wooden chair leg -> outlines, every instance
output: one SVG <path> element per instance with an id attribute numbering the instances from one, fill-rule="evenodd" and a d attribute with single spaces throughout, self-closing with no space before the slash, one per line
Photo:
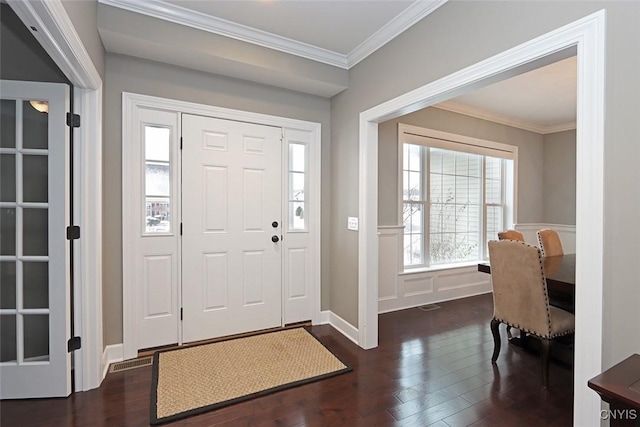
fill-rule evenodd
<path id="1" fill-rule="evenodd" d="M 492 357 L 492 362 L 495 363 L 498 357 L 500 351 L 501 345 L 501 341 L 500 337 L 499 328 L 500 323 L 497 319 L 492 319 L 490 325 L 494 341 L 494 349 Z"/>
<path id="2" fill-rule="evenodd" d="M 541 339 L 540 342 L 541 342 L 542 372 L 542 377 L 543 389 L 547 389 L 548 383 L 549 360 L 550 348 L 550 340 L 546 339 Z"/>

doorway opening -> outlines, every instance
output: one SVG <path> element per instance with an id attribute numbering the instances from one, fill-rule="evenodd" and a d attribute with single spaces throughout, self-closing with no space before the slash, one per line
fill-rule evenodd
<path id="1" fill-rule="evenodd" d="M 377 185 L 378 149 L 378 123 L 403 115 L 449 99 L 470 90 L 541 66 L 546 61 L 555 62 L 554 55 L 566 55 L 568 50 L 575 49 L 577 53 L 578 73 L 577 174 L 576 197 L 576 281 L 581 283 L 576 293 L 576 334 L 574 379 L 574 424 L 579 425 L 592 425 L 598 418 L 599 398 L 586 387 L 588 379 L 601 372 L 602 353 L 593 349 L 602 349 L 603 225 L 603 198 L 604 176 L 603 172 L 604 130 L 604 11 L 600 11 L 444 78 L 362 112 L 360 116 L 360 162 L 359 209 L 360 219 L 358 284 L 359 294 L 359 344 L 364 348 L 377 347 L 378 331 L 377 317 L 378 305 Z"/>

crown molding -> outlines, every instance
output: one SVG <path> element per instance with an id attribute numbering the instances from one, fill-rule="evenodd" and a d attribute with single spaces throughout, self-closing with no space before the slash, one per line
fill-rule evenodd
<path id="1" fill-rule="evenodd" d="M 216 34 L 290 54 L 345 69 L 347 68 L 347 59 L 346 55 L 341 54 L 257 29 L 191 10 L 160 0 L 98 0 L 100 4 L 111 6 L 204 31 Z"/>
<path id="2" fill-rule="evenodd" d="M 571 130 L 576 130 L 577 128 L 577 123 L 575 122 L 569 122 L 567 123 L 561 124 L 545 127 L 544 130 L 543 134 L 550 134 Z"/>
<path id="3" fill-rule="evenodd" d="M 449 0 L 434 0 L 430 1 L 418 0 L 382 27 L 353 50 L 347 56 L 347 68 L 351 68 L 393 39 L 447 2 Z"/>
<path id="4" fill-rule="evenodd" d="M 348 69 L 355 65 L 449 0 L 435 0 L 431 1 L 417 0 L 410 6 L 362 43 L 347 55 L 339 53 L 254 28 L 198 12 L 160 0 L 98 0 L 99 3 L 197 29 L 283 52 L 344 69 Z"/>
<path id="5" fill-rule="evenodd" d="M 452 112 L 513 127 L 544 135 L 563 131 L 576 129 L 576 122 L 572 122 L 549 126 L 541 126 L 534 123 L 495 113 L 482 109 L 470 106 L 453 101 L 446 101 L 432 106 L 433 107 Z"/>

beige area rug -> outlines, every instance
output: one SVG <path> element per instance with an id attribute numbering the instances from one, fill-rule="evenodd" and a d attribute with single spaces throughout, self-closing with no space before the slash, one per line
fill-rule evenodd
<path id="1" fill-rule="evenodd" d="M 159 424 L 194 415 L 270 393 L 337 375 L 352 370 L 304 328 L 296 328 L 213 343 L 159 352 L 154 355 L 151 397 L 151 424 Z"/>

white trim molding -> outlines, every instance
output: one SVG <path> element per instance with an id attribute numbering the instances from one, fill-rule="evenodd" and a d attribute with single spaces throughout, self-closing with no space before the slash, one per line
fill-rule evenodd
<path id="1" fill-rule="evenodd" d="M 358 329 L 342 318 L 338 315 L 331 311 L 327 310 L 321 312 L 321 317 L 322 321 L 318 324 L 329 324 L 335 329 L 347 338 L 356 344 L 358 344 Z"/>
<path id="2" fill-rule="evenodd" d="M 99 0 L 99 3 L 138 13 L 155 18 L 245 42 L 312 60 L 341 68 L 346 68 L 347 61 L 345 55 L 324 49 L 261 30 L 202 13 L 180 6 L 160 0 Z"/>
<path id="3" fill-rule="evenodd" d="M 36 28 L 31 33 L 72 83 L 77 86 L 85 88 L 98 89 L 102 84 L 100 76 L 65 10 L 61 0 L 51 0 L 38 2 L 19 0 L 7 0 L 7 2 L 28 28 Z"/>
<path id="4" fill-rule="evenodd" d="M 74 368 L 75 376 L 75 391 L 84 391 L 99 387 L 102 380 L 103 327 L 102 306 L 102 80 L 63 5 L 61 0 L 53 0 L 34 2 L 18 0 L 8 0 L 7 2 L 27 28 L 33 27 L 38 30 L 31 33 L 75 87 L 76 112 L 82 113 L 82 127 L 76 130 L 74 142 L 77 148 L 75 155 L 77 173 L 73 176 L 76 195 L 77 223 L 81 226 L 82 236 L 77 246 L 74 294 L 75 335 L 82 337 L 82 348 L 76 352 Z"/>
<path id="5" fill-rule="evenodd" d="M 365 349 L 376 347 L 378 338 L 378 229 L 378 123 L 439 103 L 464 90 L 472 90 L 499 76 L 505 77 L 515 75 L 550 56 L 569 49 L 577 49 L 578 78 L 577 97 L 577 133 L 578 137 L 576 204 L 576 281 L 581 284 L 576 289 L 576 322 L 574 378 L 574 426 L 595 427 L 600 425 L 600 399 L 587 385 L 588 380 L 602 371 L 603 317 L 604 209 L 604 127 L 605 39 L 606 11 L 597 12 L 445 77 L 361 112 L 359 128 L 359 212 L 360 220 L 358 274 L 358 344 Z"/>
<path id="6" fill-rule="evenodd" d="M 378 226 L 378 233 L 379 255 L 379 267 L 378 274 L 379 286 L 378 290 L 379 312 L 385 311 L 389 305 L 398 300 L 400 293 L 398 275 L 403 270 L 403 249 L 404 227 L 402 224 L 397 226 Z"/>
<path id="7" fill-rule="evenodd" d="M 419 21 L 430 14 L 444 4 L 449 0 L 435 0 L 427 1 L 417 0 L 407 8 L 355 48 L 347 55 L 345 68 L 349 69 L 356 65 L 374 52 L 405 31 Z"/>
<path id="8" fill-rule="evenodd" d="M 76 147 L 77 152 L 76 165 L 80 165 L 75 184 L 79 224 L 82 231 L 81 238 L 78 242 L 79 261 L 76 265 L 76 308 L 76 334 L 80 334 L 82 339 L 82 350 L 76 354 L 76 370 L 80 358 L 83 375 L 81 383 L 76 376 L 76 391 L 85 391 L 99 387 L 102 379 L 99 356 L 103 347 L 102 267 L 102 88 L 96 90 L 80 88 L 75 90 L 76 104 L 83 121 L 84 126 L 77 130 Z"/>
<path id="9" fill-rule="evenodd" d="M 120 344 L 108 345 L 106 346 L 102 355 L 102 380 L 107 376 L 108 371 L 111 364 L 123 361 L 124 357 L 123 344 L 119 343 Z"/>
<path id="10" fill-rule="evenodd" d="M 416 1 L 350 52 L 346 54 L 333 51 L 244 25 L 199 12 L 171 3 L 161 0 L 97 0 L 102 4 L 141 14 L 196 29 L 246 42 L 344 69 L 349 69 L 358 63 L 445 3 L 447 0 Z"/>

